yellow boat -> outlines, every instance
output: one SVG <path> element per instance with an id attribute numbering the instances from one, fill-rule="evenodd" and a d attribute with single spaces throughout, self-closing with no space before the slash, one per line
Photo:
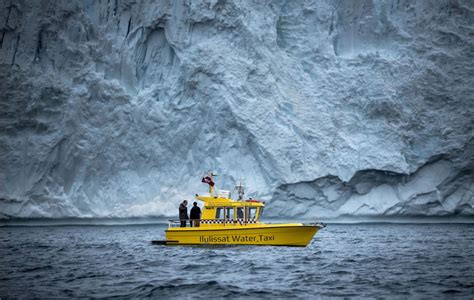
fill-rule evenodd
<path id="1" fill-rule="evenodd" d="M 306 247 L 319 229 L 326 226 L 321 223 L 282 223 L 272 224 L 260 222 L 265 204 L 264 202 L 251 199 L 243 200 L 243 187 L 241 183 L 237 188 L 239 192 L 239 200 L 231 200 L 229 191 L 220 191 L 217 196 L 213 196 L 213 188 L 211 187 L 209 196 L 202 196 L 196 195 L 196 199 L 204 203 L 200 220 L 194 220 L 195 227 L 180 227 L 180 220 L 170 220 L 168 228 L 165 232 L 166 241 L 153 241 L 154 244 L 175 245 L 254 245 L 277 246 L 297 246 Z"/>

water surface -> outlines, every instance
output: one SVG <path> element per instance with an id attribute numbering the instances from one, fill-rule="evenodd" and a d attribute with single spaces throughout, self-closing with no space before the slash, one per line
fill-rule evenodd
<path id="1" fill-rule="evenodd" d="M 445 297 L 472 298 L 474 294 L 474 225 L 466 224 L 373 224 L 341 225 L 331 224 L 318 233 L 307 248 L 238 246 L 222 247 L 176 247 L 151 245 L 150 240 L 164 239 L 164 225 L 87 226 L 0 227 L 0 297 L 39 297 L 43 298 L 60 297 L 224 297 L 302 297 L 316 296 L 348 297 L 352 296 L 373 297 L 389 296 L 400 297 Z"/>

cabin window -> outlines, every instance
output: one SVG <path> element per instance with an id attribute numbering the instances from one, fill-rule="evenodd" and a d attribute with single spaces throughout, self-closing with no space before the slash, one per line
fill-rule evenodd
<path id="1" fill-rule="evenodd" d="M 226 217 L 224 217 L 228 220 L 233 220 L 234 218 L 234 208 L 232 207 L 227 207 L 226 210 Z"/>
<path id="2" fill-rule="evenodd" d="M 237 210 L 237 219 L 244 219 L 244 208 L 240 207 L 238 207 Z"/>
<path id="3" fill-rule="evenodd" d="M 216 215 L 215 219 L 224 219 L 224 208 L 222 207 L 217 207 L 216 210 Z"/>
<path id="4" fill-rule="evenodd" d="M 256 218 L 256 214 L 257 208 L 255 207 L 246 207 L 246 219 L 250 220 L 254 220 Z"/>

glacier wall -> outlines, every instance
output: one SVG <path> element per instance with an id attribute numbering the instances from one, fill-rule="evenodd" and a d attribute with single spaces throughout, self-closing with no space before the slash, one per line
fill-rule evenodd
<path id="1" fill-rule="evenodd" d="M 0 217 L 114 217 L 174 215 L 180 200 L 207 192 L 200 179 L 205 171 L 213 170 L 220 174 L 216 181 L 222 188 L 231 188 L 237 179 L 244 178 L 250 195 L 267 201 L 267 216 L 316 218 L 350 216 L 474 216 L 474 2 L 467 0 L 442 1 L 374 0 L 350 1 L 243 1 L 236 0 L 178 1 L 50 1 L 2 0 L 0 9 Z"/>

